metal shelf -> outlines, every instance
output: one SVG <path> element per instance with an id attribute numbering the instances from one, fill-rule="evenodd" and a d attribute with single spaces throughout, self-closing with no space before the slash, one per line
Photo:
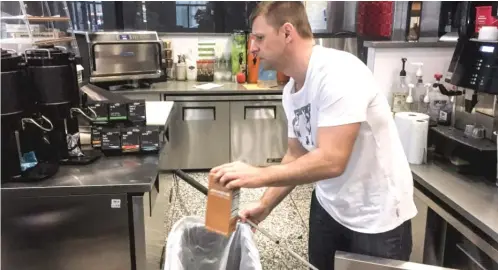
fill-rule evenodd
<path id="1" fill-rule="evenodd" d="M 0 19 L 3 20 L 22 20 L 26 19 L 30 22 L 69 22 L 71 18 L 67 17 L 54 17 L 56 16 L 51 17 L 45 16 L 46 17 L 36 16 L 28 16 L 26 17 L 22 15 L 18 16 L 13 16 L 1 17 Z"/>

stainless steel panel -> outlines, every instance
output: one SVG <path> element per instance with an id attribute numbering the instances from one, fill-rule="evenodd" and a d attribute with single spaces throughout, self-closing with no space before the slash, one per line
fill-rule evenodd
<path id="1" fill-rule="evenodd" d="M 169 141 L 166 145 L 163 150 L 160 167 L 161 170 L 184 169 L 208 169 L 230 161 L 230 133 L 229 124 L 230 102 L 204 102 L 175 102 L 175 105 L 171 113 L 169 127 Z M 189 110 L 191 108 L 195 108 L 199 111 L 202 111 L 202 119 L 196 120 L 185 119 L 185 109 Z M 211 110 L 214 112 L 214 115 L 204 113 Z M 188 117 L 194 117 L 192 113 L 188 113 Z"/>
<path id="2" fill-rule="evenodd" d="M 355 37 L 337 37 L 333 38 L 315 38 L 315 44 L 320 45 L 324 47 L 331 48 L 339 50 L 348 52 L 356 56 L 360 55 L 359 54 L 358 47 L 358 39 Z"/>
<path id="3" fill-rule="evenodd" d="M 420 25 L 420 41 L 437 41 L 439 38 L 439 21 L 441 9 L 441 1 L 424 1 L 422 5 L 422 10 L 421 14 L 422 14 Z"/>
<path id="4" fill-rule="evenodd" d="M 357 32 L 357 19 L 356 21 L 358 1 L 327 1 L 327 33 L 334 33 L 347 31 L 348 32 Z"/>
<path id="5" fill-rule="evenodd" d="M 212 121 L 210 120 L 215 120 L 215 109 L 214 107 L 206 108 L 198 108 L 184 107 L 182 112 L 184 121 L 198 121 L 207 120 Z"/>
<path id="6" fill-rule="evenodd" d="M 334 270 L 399 270 L 444 270 L 448 270 L 451 268 L 446 268 L 409 262 L 381 258 L 338 251 L 335 253 Z"/>
<path id="7" fill-rule="evenodd" d="M 245 107 L 245 119 L 250 120 L 272 119 L 276 119 L 276 109 L 275 105 L 270 107 Z"/>
<path id="8" fill-rule="evenodd" d="M 128 74 L 141 73 L 155 73 L 160 70 L 161 65 L 159 56 L 161 48 L 160 43 L 122 43 L 104 44 L 96 44 L 92 45 L 92 56 L 94 61 L 93 66 L 92 76 L 104 76 Z"/>
<path id="9" fill-rule="evenodd" d="M 130 248 L 128 204 L 126 194 L 102 195 L 83 195 L 38 197 L 28 197 L 6 198 L 2 193 L 1 244 L 1 269 L 30 270 L 56 270 L 121 269 L 133 269 L 131 263 Z"/>
<path id="10" fill-rule="evenodd" d="M 412 241 L 413 243 L 412 248 L 412 252 L 410 258 L 411 262 L 419 263 L 423 263 L 426 230 L 428 206 L 420 199 L 414 194 L 414 200 L 416 207 L 418 211 L 417 215 L 412 219 Z"/>
<path id="11" fill-rule="evenodd" d="M 495 261 L 498 261 L 498 250 L 477 234 L 458 219 L 444 209 L 421 192 L 415 188 L 415 194 L 426 204 L 436 213 L 450 225 L 454 228 L 473 244 L 477 247 L 488 256 Z"/>
<path id="12" fill-rule="evenodd" d="M 394 6 L 393 19 L 391 39 L 393 41 L 406 41 L 406 35 L 408 15 L 409 3 L 408 1 L 394 1 Z"/>
<path id="13" fill-rule="evenodd" d="M 133 225 L 134 246 L 135 264 L 135 270 L 146 270 L 146 251 L 145 232 L 144 209 L 144 200 L 143 196 L 132 196 L 132 201 Z"/>
<path id="14" fill-rule="evenodd" d="M 230 161 L 243 161 L 256 166 L 265 166 L 280 162 L 284 155 L 287 149 L 287 120 L 281 102 L 263 101 L 255 101 L 251 102 L 230 102 L 230 138 L 231 144 Z"/>

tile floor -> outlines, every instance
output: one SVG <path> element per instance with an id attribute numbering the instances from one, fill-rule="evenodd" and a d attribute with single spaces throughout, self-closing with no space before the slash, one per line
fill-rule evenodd
<path id="1" fill-rule="evenodd" d="M 266 230 L 298 254 L 307 259 L 307 248 L 309 205 L 312 189 L 312 185 L 297 187 L 270 215 L 260 226 Z M 163 209 L 157 211 L 164 212 L 163 226 L 166 236 L 173 224 L 183 216 L 194 215 L 204 218 L 205 212 L 206 197 L 178 177 L 178 185 L 174 185 L 172 175 L 165 175 L 162 180 L 165 184 L 161 188 L 165 193 L 162 200 L 159 200 L 157 204 L 164 207 L 155 207 Z M 260 233 L 256 232 L 254 236 L 260 255 L 263 269 L 307 269 L 301 263 Z M 157 233 L 158 228 L 150 229 L 154 225 L 147 224 L 147 246 L 155 245 L 156 254 L 148 254 L 149 266 L 148 270 L 157 269 L 159 257 L 159 243 L 163 239 Z M 265 189 L 243 189 L 241 196 L 241 207 L 257 200 L 263 193 Z M 201 183 L 207 187 L 207 173 L 188 173 Z M 171 199 L 171 203 L 167 206 L 170 190 L 174 190 Z"/>

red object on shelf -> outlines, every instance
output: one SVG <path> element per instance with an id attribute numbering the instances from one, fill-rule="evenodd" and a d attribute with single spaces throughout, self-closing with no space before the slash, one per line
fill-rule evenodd
<path id="1" fill-rule="evenodd" d="M 392 28 L 392 24 L 394 8 L 394 1 L 360 1 L 358 4 L 357 18 L 358 28 L 358 33 L 362 35 L 380 37 L 384 37 L 388 38 L 391 36 Z"/>
<path id="2" fill-rule="evenodd" d="M 478 33 L 481 27 L 484 26 L 497 26 L 498 28 L 498 20 L 492 16 L 492 6 L 478 6 L 480 7 L 476 7 L 476 13 L 475 28 L 475 32 Z"/>

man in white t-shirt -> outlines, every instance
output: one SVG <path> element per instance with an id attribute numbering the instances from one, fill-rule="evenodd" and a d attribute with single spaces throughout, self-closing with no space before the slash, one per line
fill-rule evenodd
<path id="1" fill-rule="evenodd" d="M 220 182 L 230 188 L 248 188 L 269 187 L 258 203 L 252 207 L 241 212 L 242 221 L 247 218 L 260 223 L 292 190 L 297 185 L 315 183 L 311 204 L 309 226 L 309 258 L 311 263 L 320 269 L 333 269 L 333 255 L 337 250 L 408 261 L 412 249 L 411 220 L 418 213 L 413 200 L 413 178 L 387 101 L 381 92 L 370 70 L 355 56 L 346 52 L 315 45 L 313 37 L 304 6 L 301 2 L 278 2 L 261 2 L 252 15 L 252 34 L 255 38 L 250 50 L 261 58 L 261 63 L 280 71 L 291 77 L 283 92 L 283 104 L 288 122 L 288 150 L 280 165 L 259 168 L 240 162 L 225 164 L 212 169 L 220 178 Z"/>

